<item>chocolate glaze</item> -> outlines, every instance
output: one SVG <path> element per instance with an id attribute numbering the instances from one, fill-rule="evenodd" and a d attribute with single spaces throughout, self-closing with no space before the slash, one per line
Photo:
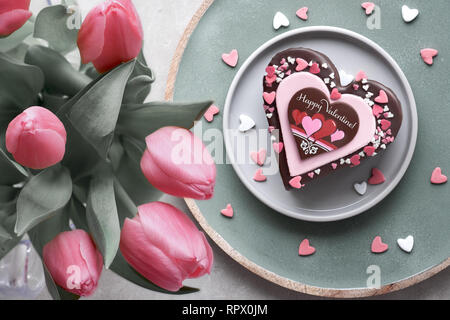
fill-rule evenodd
<path id="1" fill-rule="evenodd" d="M 391 127 L 382 132 L 386 136 L 396 137 L 400 129 L 402 122 L 402 111 L 400 102 L 392 90 L 376 81 L 366 79 L 365 83 L 354 81 L 344 88 L 340 82 L 339 71 L 328 57 L 321 53 L 308 48 L 293 48 L 280 52 L 273 57 L 268 66 L 275 66 L 280 67 L 283 58 L 288 65 L 286 70 L 282 71 L 285 75 L 289 70 L 292 74 L 296 72 L 297 62 L 289 63 L 288 58 L 301 58 L 308 62 L 312 61 L 318 63 L 321 72 L 314 74 L 323 80 L 327 78 L 331 80 L 326 84 L 330 92 L 336 87 L 341 94 L 353 94 L 361 97 L 365 99 L 368 92 L 373 93 L 373 97 L 367 98 L 373 102 L 382 89 L 386 92 L 389 101 L 387 105 L 391 114 L 387 119 L 391 122 Z M 288 182 L 294 177 L 290 176 L 285 149 L 279 155 L 279 168 L 282 179 L 286 189 L 293 189 Z M 330 163 L 315 169 L 321 169 L 320 175 L 315 174 L 312 179 L 306 174 L 302 175 L 302 184 L 306 184 L 311 181 L 335 171 Z M 269 125 L 279 130 L 279 141 L 284 142 L 282 133 L 280 129 L 280 123 L 276 106 L 276 100 L 269 106 L 275 108 L 272 116 L 268 121 Z M 341 164 L 342 159 L 335 162 L 338 164 L 336 170 L 345 167 L 353 165 L 348 160 L 353 156 L 365 151 L 363 148 L 351 154 L 344 158 L 345 163 Z M 264 75 L 263 82 L 264 92 L 277 91 L 279 84 L 277 81 L 268 84 Z M 382 143 L 383 137 L 378 140 L 367 145 L 376 147 L 376 154 L 382 151 L 381 146 L 388 146 L 393 141 Z M 384 112 L 377 120 L 381 120 L 385 118 Z M 368 157 L 367 155 L 359 159 L 362 161 Z M 309 66 L 303 70 L 303 72 L 309 71 Z M 363 87 L 367 85 L 370 87 L 367 91 Z M 356 91 L 354 85 L 359 85 Z M 334 78 L 330 77 L 334 72 Z M 390 129 L 391 134 L 387 135 Z"/>

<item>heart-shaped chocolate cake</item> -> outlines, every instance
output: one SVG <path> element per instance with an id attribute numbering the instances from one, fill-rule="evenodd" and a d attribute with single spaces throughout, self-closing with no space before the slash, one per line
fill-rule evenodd
<path id="1" fill-rule="evenodd" d="M 392 90 L 378 82 L 368 79 L 364 72 L 360 71 L 352 81 L 343 86 L 337 69 L 327 56 L 314 50 L 303 48 L 287 49 L 277 54 L 267 67 L 263 82 L 264 92 L 263 97 L 265 110 L 271 131 L 278 128 L 279 140 L 276 145 L 282 144 L 283 148 L 279 154 L 279 169 L 286 189 L 303 187 L 306 183 L 344 167 L 358 166 L 363 159 L 374 156 L 393 142 L 399 131 L 402 121 L 401 104 Z"/>

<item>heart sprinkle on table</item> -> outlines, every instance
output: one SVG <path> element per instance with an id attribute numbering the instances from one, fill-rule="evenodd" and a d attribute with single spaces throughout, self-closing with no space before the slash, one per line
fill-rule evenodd
<path id="1" fill-rule="evenodd" d="M 363 182 L 354 184 L 354 188 L 357 193 L 362 196 L 366 194 L 368 185 L 367 184 L 365 181 Z"/>
<path id="2" fill-rule="evenodd" d="M 304 239 L 300 244 L 299 248 L 298 253 L 300 256 L 309 256 L 315 253 L 316 249 L 314 247 L 310 246 L 310 244 L 308 239 Z"/>
<path id="3" fill-rule="evenodd" d="M 205 111 L 204 117 L 208 122 L 212 122 L 214 120 L 214 116 L 220 112 L 218 111 L 220 111 L 218 107 L 214 105 L 211 105 L 206 112 Z"/>
<path id="4" fill-rule="evenodd" d="M 228 65 L 233 68 L 237 65 L 239 56 L 238 53 L 239 52 L 235 49 L 233 49 L 230 53 L 226 53 L 222 54 L 222 60 Z"/>
<path id="5" fill-rule="evenodd" d="M 366 15 L 368 15 L 372 14 L 375 8 L 375 4 L 371 2 L 365 2 L 361 4 L 361 7 L 366 10 L 365 11 Z"/>
<path id="6" fill-rule="evenodd" d="M 239 132 L 245 132 L 251 129 L 255 126 L 255 123 L 253 119 L 247 115 L 243 114 L 241 114 L 239 118 L 240 120 Z"/>
<path id="7" fill-rule="evenodd" d="M 416 19 L 419 14 L 419 10 L 410 8 L 406 5 L 403 5 L 402 8 L 402 17 L 404 21 L 408 23 L 411 22 Z"/>
<path id="8" fill-rule="evenodd" d="M 232 204 L 228 204 L 225 209 L 223 209 L 221 210 L 221 214 L 226 217 L 231 218 L 234 216 L 234 211 L 231 205 Z"/>
<path id="9" fill-rule="evenodd" d="M 308 17 L 307 13 L 309 9 L 307 8 L 309 7 L 303 7 L 299 9 L 296 13 L 297 16 L 301 19 L 305 21 L 309 18 Z"/>
<path id="10" fill-rule="evenodd" d="M 383 253 L 387 251 L 389 247 L 387 244 L 383 243 L 381 238 L 380 236 L 376 236 L 372 242 L 371 249 L 372 252 L 375 253 Z"/>
<path id="11" fill-rule="evenodd" d="M 254 175 L 253 180 L 257 182 L 264 182 L 268 179 L 267 178 L 263 173 L 263 168 L 262 170 L 261 168 L 257 170 Z"/>
<path id="12" fill-rule="evenodd" d="M 431 183 L 434 184 L 443 184 L 447 182 L 447 176 L 443 174 L 442 175 L 442 171 L 440 167 L 438 167 L 434 169 L 431 177 Z"/>
<path id="13" fill-rule="evenodd" d="M 372 171 L 372 176 L 369 178 L 368 183 L 371 185 L 378 185 L 383 183 L 386 181 L 385 177 L 382 172 L 378 169 L 377 168 L 373 168 Z"/>
<path id="14" fill-rule="evenodd" d="M 414 237 L 411 235 L 410 235 L 404 239 L 400 238 L 397 241 L 398 246 L 404 251 L 408 253 L 409 253 L 412 251 L 414 244 Z"/>
<path id="15" fill-rule="evenodd" d="M 438 55 L 438 50 L 430 48 L 425 48 L 427 49 L 422 49 L 420 52 L 420 54 L 424 62 L 429 65 L 433 65 L 434 60 L 432 59 Z"/>
<path id="16" fill-rule="evenodd" d="M 273 22 L 273 28 L 276 30 L 280 29 L 280 27 L 288 27 L 290 23 L 288 18 L 282 13 L 281 12 L 277 12 L 274 17 Z"/>
<path id="17" fill-rule="evenodd" d="M 263 166 L 266 160 L 267 152 L 267 150 L 263 148 L 258 151 L 255 151 L 251 152 L 250 156 L 251 158 L 257 165 L 262 166 Z"/>

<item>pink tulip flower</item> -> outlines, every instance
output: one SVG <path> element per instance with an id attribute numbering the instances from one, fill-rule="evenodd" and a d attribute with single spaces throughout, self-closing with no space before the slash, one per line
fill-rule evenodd
<path id="1" fill-rule="evenodd" d="M 42 107 L 30 107 L 24 111 L 9 123 L 6 133 L 6 148 L 13 156 L 18 163 L 24 166 L 34 169 L 43 169 L 54 165 L 60 162 L 63 158 L 65 153 L 66 133 L 64 126 L 57 116 L 47 109 Z"/>
<path id="2" fill-rule="evenodd" d="M 103 261 L 102 256 L 88 233 L 83 230 L 74 230 L 61 233 L 43 247 L 43 260 L 53 279 L 56 283 L 65 290 L 80 296 L 89 296 L 95 291 L 103 268 Z"/>
<path id="3" fill-rule="evenodd" d="M 216 169 L 214 161 L 201 140 L 194 136 L 194 134 L 188 130 L 176 127 L 164 127 L 149 135 L 146 139 L 146 143 L 147 147 L 141 160 L 141 169 L 148 180 L 153 186 L 161 191 L 174 196 L 202 200 L 209 199 L 213 196 L 216 176 Z"/>
<path id="4" fill-rule="evenodd" d="M 83 64 L 91 62 L 100 73 L 106 72 L 125 62 L 129 61 L 137 57 L 142 47 L 143 39 L 143 29 L 139 17 L 131 0 L 107 0 L 92 9 L 83 22 L 78 35 L 78 46 L 80 51 Z"/>
<path id="5" fill-rule="evenodd" d="M 164 289 L 175 292 L 183 286 L 182 282 L 188 278 L 196 278 L 210 273 L 213 261 L 213 252 L 204 235 L 184 213 L 171 205 L 159 201 L 142 205 L 138 209 L 138 215 L 132 219 L 126 219 L 121 234 L 120 249 L 127 262 L 138 272 L 147 279 Z"/>
<path id="6" fill-rule="evenodd" d="M 26 22 L 33 14 L 29 11 L 30 0 L 0 0 L 0 37 L 4 37 L 11 34 L 23 26 Z"/>

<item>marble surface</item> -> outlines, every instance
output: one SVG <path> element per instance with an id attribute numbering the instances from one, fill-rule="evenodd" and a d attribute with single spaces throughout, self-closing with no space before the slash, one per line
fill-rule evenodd
<path id="1" fill-rule="evenodd" d="M 235 299 L 293 299 L 316 299 L 318 298 L 285 289 L 258 277 L 245 269 L 229 257 L 210 241 L 214 251 L 215 261 L 211 275 L 198 279 L 185 281 L 186 285 L 201 288 L 200 292 L 185 296 L 175 296 L 156 293 L 139 287 L 121 278 L 112 272 L 107 270 L 103 272 L 97 291 L 89 299 Z M 145 36 L 145 55 L 149 63 L 156 73 L 157 79 L 149 99 L 154 100 L 163 100 L 166 82 L 171 60 L 179 40 L 188 22 L 203 0 L 133 0 L 142 19 Z M 450 270 L 447 269 L 429 280 L 401 291 L 374 298 L 393 299 L 450 299 Z M 162 200 L 169 202 L 188 213 L 188 209 L 182 200 L 166 197 Z M 79 0 L 85 14 L 92 5 L 102 1 Z M 43 299 L 50 299 L 49 295 L 45 289 L 38 298 Z"/>

